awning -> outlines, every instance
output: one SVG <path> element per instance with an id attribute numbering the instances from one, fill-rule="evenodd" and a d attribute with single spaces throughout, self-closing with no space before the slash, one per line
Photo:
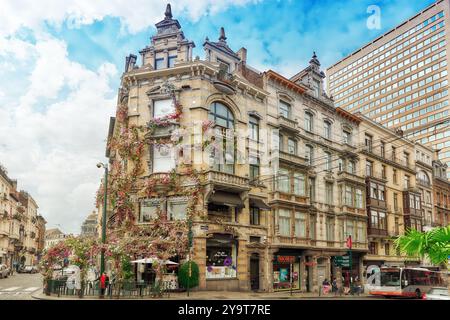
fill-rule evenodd
<path id="1" fill-rule="evenodd" d="M 209 202 L 235 207 L 242 208 L 244 207 L 244 204 L 239 195 L 231 193 L 229 193 L 221 191 L 217 191 L 209 198 Z"/>
<path id="2" fill-rule="evenodd" d="M 263 210 L 269 210 L 271 209 L 262 199 L 258 198 L 251 198 L 250 196 L 250 206 L 256 207 Z"/>
<path id="3" fill-rule="evenodd" d="M 165 265 L 177 265 L 179 264 L 170 260 L 165 260 L 163 261 L 157 258 L 153 257 L 149 258 L 147 258 L 131 261 L 131 263 L 137 263 L 152 264 L 156 262 Z"/>

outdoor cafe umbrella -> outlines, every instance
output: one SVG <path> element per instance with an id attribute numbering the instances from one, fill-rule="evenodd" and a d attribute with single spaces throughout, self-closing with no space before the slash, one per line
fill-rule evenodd
<path id="1" fill-rule="evenodd" d="M 161 261 L 160 259 L 153 257 L 151 258 L 147 258 L 131 261 L 131 263 L 138 263 L 153 264 L 153 263 Z M 167 265 L 178 265 L 178 263 L 168 260 L 164 260 L 162 263 L 162 264 Z"/>

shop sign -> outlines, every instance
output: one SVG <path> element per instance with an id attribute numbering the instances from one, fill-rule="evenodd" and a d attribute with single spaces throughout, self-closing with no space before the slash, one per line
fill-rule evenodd
<path id="1" fill-rule="evenodd" d="M 335 266 L 344 267 L 350 267 L 350 256 L 335 256 L 334 258 L 334 262 Z"/>
<path id="2" fill-rule="evenodd" d="M 318 263 L 312 262 L 305 262 L 304 265 L 310 267 L 314 266 Z"/>
<path id="3" fill-rule="evenodd" d="M 277 262 L 281 264 L 290 264 L 295 263 L 295 256 L 277 256 Z"/>

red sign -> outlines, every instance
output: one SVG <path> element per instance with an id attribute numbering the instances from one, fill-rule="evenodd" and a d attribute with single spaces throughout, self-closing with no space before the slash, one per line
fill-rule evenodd
<path id="1" fill-rule="evenodd" d="M 295 256 L 277 256 L 277 259 L 278 263 L 283 264 L 290 264 L 295 262 Z"/>
<path id="2" fill-rule="evenodd" d="M 352 239 L 350 234 L 347 239 L 346 244 L 349 249 L 352 249 Z"/>

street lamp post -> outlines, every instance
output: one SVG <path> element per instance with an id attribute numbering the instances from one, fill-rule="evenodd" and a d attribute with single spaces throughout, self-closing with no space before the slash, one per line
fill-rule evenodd
<path id="1" fill-rule="evenodd" d="M 107 193 L 108 165 L 106 165 L 102 163 L 98 163 L 97 166 L 99 168 L 103 167 L 105 172 L 104 177 L 104 197 L 102 215 L 102 237 L 101 239 L 103 246 L 106 242 L 106 221 L 107 199 Z M 103 247 L 101 251 L 100 271 L 100 275 L 104 274 L 105 268 L 105 264 L 104 249 Z"/>

